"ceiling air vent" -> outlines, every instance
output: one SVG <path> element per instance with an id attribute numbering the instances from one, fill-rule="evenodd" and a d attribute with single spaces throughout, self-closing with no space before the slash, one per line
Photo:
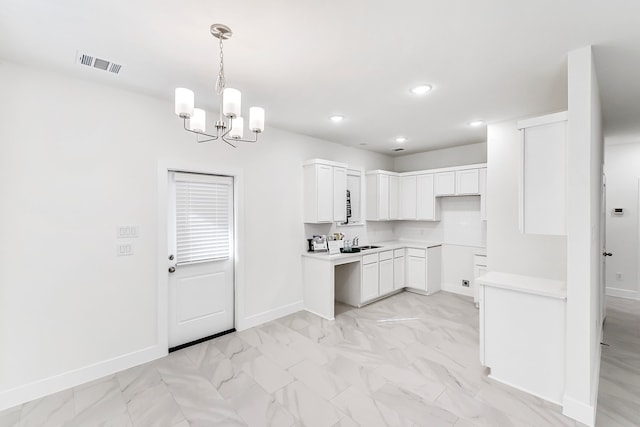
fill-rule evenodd
<path id="1" fill-rule="evenodd" d="M 79 64 L 97 69 L 107 71 L 112 73 L 117 74 L 121 71 L 122 65 L 103 59 L 93 56 L 81 53 L 78 53 L 77 57 L 77 61 Z"/>
<path id="2" fill-rule="evenodd" d="M 397 152 L 403 151 L 406 149 L 402 148 L 395 148 L 393 149 L 392 150 L 392 151 Z"/>

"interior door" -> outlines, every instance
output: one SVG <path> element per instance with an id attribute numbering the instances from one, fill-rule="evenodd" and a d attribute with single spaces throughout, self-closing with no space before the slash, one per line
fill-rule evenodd
<path id="1" fill-rule="evenodd" d="M 234 325 L 234 240 L 233 177 L 177 172 L 169 172 L 169 179 L 168 233 L 169 249 L 169 348 L 174 347 L 232 329 Z"/>

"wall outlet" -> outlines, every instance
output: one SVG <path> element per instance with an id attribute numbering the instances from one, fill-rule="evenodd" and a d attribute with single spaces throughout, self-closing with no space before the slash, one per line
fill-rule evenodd
<path id="1" fill-rule="evenodd" d="M 131 243 L 122 243 L 117 245 L 117 255 L 120 256 L 124 256 L 133 255 L 133 244 Z"/>
<path id="2" fill-rule="evenodd" d="M 464 280 L 463 278 L 462 282 L 462 286 L 465 287 L 469 287 L 470 285 L 470 284 L 469 280 Z"/>

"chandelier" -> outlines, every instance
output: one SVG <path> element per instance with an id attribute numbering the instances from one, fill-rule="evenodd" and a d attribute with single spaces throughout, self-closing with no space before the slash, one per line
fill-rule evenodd
<path id="1" fill-rule="evenodd" d="M 220 100 L 220 107 L 219 120 L 215 122 L 215 136 L 206 132 L 206 111 L 199 108 L 194 108 L 194 92 L 186 88 L 175 88 L 175 112 L 183 121 L 184 130 L 196 134 L 197 143 L 202 143 L 220 139 L 235 148 L 235 142 L 257 142 L 258 134 L 264 130 L 265 113 L 263 108 L 257 107 L 251 107 L 249 111 L 249 130 L 255 135 L 253 140 L 243 139 L 244 131 L 244 121 L 241 115 L 241 92 L 236 89 L 226 87 L 226 81 L 224 71 L 223 40 L 231 39 L 232 31 L 228 26 L 221 24 L 213 24 L 210 28 L 211 34 L 219 40 L 220 60 L 219 72 L 217 78 L 215 88 Z M 226 124 L 224 118 L 228 119 Z"/>

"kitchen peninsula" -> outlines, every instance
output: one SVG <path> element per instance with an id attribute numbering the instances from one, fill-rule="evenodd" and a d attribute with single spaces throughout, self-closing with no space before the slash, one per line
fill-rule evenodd
<path id="1" fill-rule="evenodd" d="M 325 252 L 321 253 L 306 252 L 302 256 L 303 284 L 304 303 L 307 310 L 329 320 L 334 320 L 334 304 L 336 300 L 354 306 L 359 307 L 406 289 L 410 291 L 429 295 L 440 290 L 441 280 L 441 267 L 442 247 L 440 242 L 387 241 L 374 244 L 372 248 L 360 252 L 331 255 Z"/>

